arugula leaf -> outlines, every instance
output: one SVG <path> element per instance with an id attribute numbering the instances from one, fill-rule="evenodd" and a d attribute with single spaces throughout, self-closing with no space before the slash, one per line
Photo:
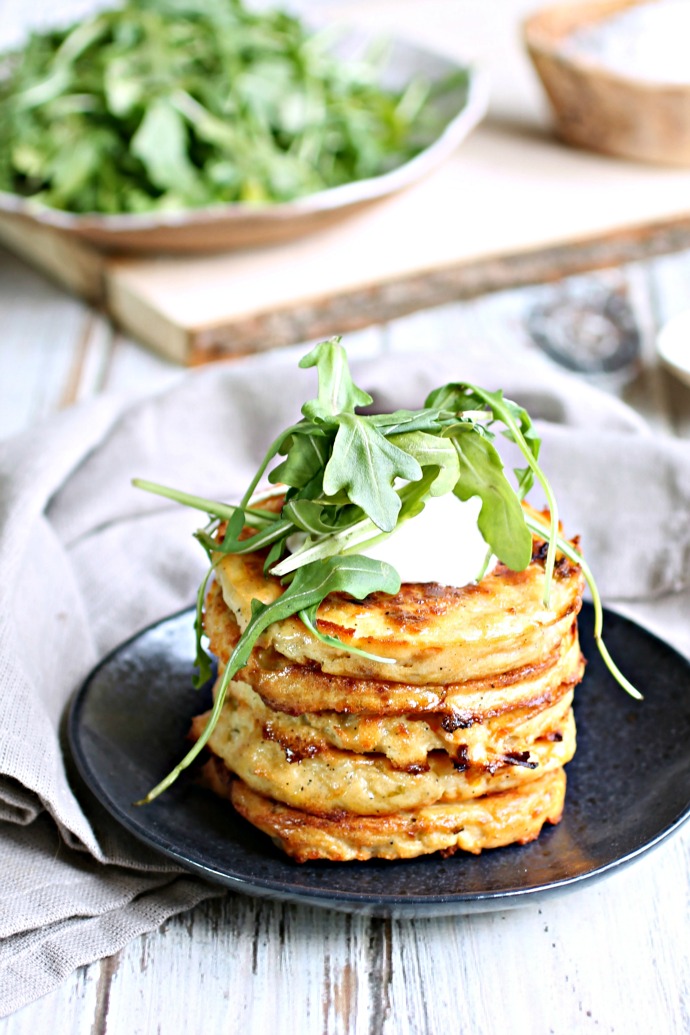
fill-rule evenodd
<path id="1" fill-rule="evenodd" d="M 55 155 L 50 165 L 54 194 L 56 198 L 64 198 L 81 189 L 88 180 L 100 159 L 99 149 L 91 138 L 76 141 L 69 153 L 63 152 Z"/>
<path id="2" fill-rule="evenodd" d="M 173 106 L 164 99 L 157 99 L 149 105 L 139 126 L 130 143 L 131 153 L 142 161 L 151 183 L 162 191 L 182 188 L 194 192 L 196 174 L 187 154 L 188 142 L 186 128 L 182 119 Z"/>
<path id="3" fill-rule="evenodd" d="M 257 606 L 245 632 L 246 639 L 253 639 L 252 646 L 238 644 L 228 665 L 238 663 L 238 668 L 246 664 L 254 642 L 269 625 L 283 620 L 301 611 L 316 607 L 331 593 L 342 592 L 360 601 L 373 592 L 396 594 L 400 588 L 400 576 L 389 564 L 361 555 L 352 555 L 347 557 L 335 557 L 299 568 L 282 595 L 270 604 Z"/>
<path id="4" fill-rule="evenodd" d="M 273 484 L 281 483 L 296 489 L 304 488 L 323 471 L 331 448 L 333 435 L 328 438 L 321 428 L 313 428 L 308 431 L 296 432 L 289 437 L 281 450 L 286 452 L 286 459 L 271 471 L 268 477 L 269 482 Z"/>
<path id="5" fill-rule="evenodd" d="M 457 450 L 460 474 L 454 490 L 455 496 L 464 501 L 476 495 L 482 499 L 482 505 L 477 524 L 484 539 L 498 558 L 515 571 L 523 570 L 530 562 L 532 554 L 532 537 L 525 523 L 524 513 L 517 495 L 505 476 L 500 456 L 490 441 L 469 425 L 460 424 L 452 440 Z"/>
<path id="6" fill-rule="evenodd" d="M 526 443 L 533 458 L 537 461 L 541 443 L 529 415 L 525 409 L 503 395 L 502 390 L 492 392 L 467 383 L 452 383 L 432 391 L 425 401 L 425 407 L 448 411 L 457 414 L 488 407 L 494 419 L 504 420 L 509 417 L 522 439 Z M 505 436 L 513 441 L 516 441 L 513 431 L 506 427 Z"/>
<path id="7" fill-rule="evenodd" d="M 419 431 L 435 433 L 439 430 L 441 410 L 423 409 L 418 411 L 399 410 L 391 413 L 373 414 L 369 418 L 373 426 L 377 427 L 388 437 L 404 433 Z"/>
<path id="8" fill-rule="evenodd" d="M 253 496 L 258 484 L 267 468 L 273 458 L 284 450 L 285 444 L 295 433 L 299 432 L 305 427 L 304 421 L 292 426 L 280 433 L 269 447 L 258 469 L 246 490 L 241 502 L 240 506 L 246 508 Z"/>
<path id="9" fill-rule="evenodd" d="M 299 530 L 310 536 L 331 535 L 335 532 L 350 528 L 360 520 L 361 514 L 359 507 L 347 506 L 332 506 L 328 500 L 320 501 L 293 499 L 284 504 L 282 510 Z"/>
<path id="10" fill-rule="evenodd" d="M 317 367 L 318 375 L 318 398 L 304 404 L 301 411 L 306 418 L 328 420 L 339 415 L 354 413 L 356 407 L 370 405 L 373 401 L 371 396 L 354 385 L 349 370 L 346 351 L 340 343 L 340 337 L 335 337 L 319 344 L 299 362 L 299 367 L 304 368 Z"/>
<path id="11" fill-rule="evenodd" d="M 289 501 L 284 505 L 283 512 L 293 523 L 296 528 L 306 533 L 310 536 L 329 535 L 338 527 L 344 527 L 338 519 L 338 510 L 343 508 L 328 507 L 319 502 L 298 499 Z"/>
<path id="12" fill-rule="evenodd" d="M 324 473 L 323 486 L 327 496 L 345 490 L 352 502 L 358 505 L 381 530 L 388 532 L 394 530 L 400 507 L 400 499 L 392 484 L 397 477 L 416 482 L 423 475 L 418 461 L 396 446 L 361 416 L 345 413 L 340 415 L 338 431 L 334 441 L 332 453 Z"/>
<path id="13" fill-rule="evenodd" d="M 517 468 L 518 488 L 521 498 L 528 491 L 534 477 L 538 479 L 545 493 L 550 513 L 551 534 L 548 539 L 544 601 L 549 606 L 551 581 L 555 564 L 556 538 L 558 527 L 558 509 L 556 499 L 550 484 L 538 463 L 540 441 L 526 411 L 511 401 L 505 399 L 502 392 L 491 392 L 469 383 L 452 383 L 435 390 L 428 396 L 425 405 L 432 407 L 445 408 L 461 417 L 468 407 L 487 408 L 493 419 L 503 421 L 506 436 L 518 446 L 527 462 L 527 468 Z"/>
<path id="14" fill-rule="evenodd" d="M 420 431 L 414 431 L 401 434 L 395 434 L 391 439 L 392 444 L 414 458 L 423 470 L 429 467 L 434 467 L 438 470 L 428 490 L 430 496 L 434 497 L 443 495 L 453 490 L 460 476 L 460 467 L 456 450 L 450 439 Z"/>
<path id="15" fill-rule="evenodd" d="M 485 402 L 490 406 L 495 417 L 505 420 L 507 415 L 511 418 L 518 430 L 517 432 L 510 427 L 506 427 L 503 433 L 506 438 L 518 444 L 518 434 L 527 446 L 534 460 L 537 461 L 539 456 L 541 441 L 526 410 L 504 396 L 502 391 L 490 392 L 479 389 L 474 389 L 474 395 L 479 403 Z M 525 468 L 514 468 L 518 483 L 518 492 L 521 498 L 528 493 L 534 482 L 534 469 L 528 464 Z"/>
<path id="16" fill-rule="evenodd" d="M 532 427 L 532 422 L 525 410 L 503 397 L 502 391 L 492 393 L 475 386 L 469 386 L 472 394 L 489 406 L 493 415 L 504 423 L 508 436 L 521 450 L 526 460 L 529 470 L 526 474 L 524 469 L 518 472 L 521 493 L 531 484 L 532 474 L 538 479 L 545 493 L 550 512 L 550 531 L 545 568 L 546 574 L 544 596 L 545 605 L 549 606 L 551 583 L 555 564 L 558 523 L 558 508 L 555 496 L 548 480 L 537 461 L 540 443 Z"/>

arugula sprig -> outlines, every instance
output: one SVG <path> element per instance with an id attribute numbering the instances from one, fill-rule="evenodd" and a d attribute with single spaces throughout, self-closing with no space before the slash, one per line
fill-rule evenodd
<path id="1" fill-rule="evenodd" d="M 182 771 L 194 761 L 209 740 L 222 711 L 230 680 L 248 661 L 252 648 L 262 633 L 272 624 L 298 614 L 307 615 L 309 627 L 321 602 L 329 593 L 340 591 L 360 600 L 376 591 L 395 594 L 400 588 L 400 579 L 396 571 L 388 564 L 365 557 L 333 558 L 320 564 L 303 566 L 297 573 L 283 594 L 269 605 L 253 600 L 251 618 L 230 657 L 217 690 L 213 708 L 205 728 L 193 747 L 175 768 L 137 804 L 147 804 L 172 785 Z"/>
<path id="2" fill-rule="evenodd" d="M 147 803 L 167 788 L 203 749 L 217 723 L 230 680 L 246 663 L 254 646 L 269 625 L 296 615 L 310 632 L 328 645 L 381 662 L 394 663 L 322 634 L 317 625 L 317 609 L 329 593 L 339 591 L 361 600 L 372 592 L 397 593 L 401 578 L 391 566 L 362 555 L 361 551 L 389 537 L 407 521 L 416 518 L 430 499 L 451 493 L 464 502 L 475 495 L 482 501 L 477 524 L 490 552 L 516 572 L 525 569 L 532 559 L 532 532 L 545 537 L 548 543 L 544 574 L 544 604 L 548 608 L 557 550 L 580 565 L 591 592 L 595 610 L 595 641 L 613 677 L 633 696 L 640 696 L 611 659 L 601 637 L 602 607 L 594 577 L 579 553 L 558 533 L 558 503 L 538 460 L 541 443 L 527 412 L 500 392 L 491 392 L 469 383 L 453 383 L 431 392 L 421 410 L 372 415 L 356 411 L 373 403 L 371 396 L 354 384 L 339 337 L 322 342 L 300 361 L 301 368 L 317 368 L 318 396 L 302 405 L 302 419 L 282 431 L 272 442 L 238 505 L 209 500 L 140 479 L 134 485 L 207 513 L 209 523 L 195 534 L 208 556 L 210 566 L 198 593 L 196 615 L 196 686 L 205 683 L 212 673 L 211 660 L 205 648 L 202 619 L 206 587 L 215 567 L 225 555 L 267 550 L 264 572 L 282 580 L 283 592 L 273 603 L 252 602 L 252 614 L 226 666 L 209 719 L 200 739 L 175 769 L 143 799 Z M 549 508 L 549 518 L 531 518 L 520 503 L 536 479 L 543 488 Z M 499 433 L 515 445 L 526 462 L 508 477 L 495 444 Z M 280 497 L 280 512 L 260 505 L 272 497 Z M 274 487 L 257 496 L 256 489 L 264 477 Z"/>
<path id="3" fill-rule="evenodd" d="M 556 534 L 557 549 L 570 560 L 579 565 L 591 594 L 594 613 L 594 638 L 598 649 L 607 667 L 618 683 L 635 699 L 642 700 L 642 695 L 632 683 L 622 673 L 612 658 L 603 640 L 603 608 L 601 598 L 591 569 L 581 554 L 562 535 Z M 550 534 L 550 530 L 540 518 L 527 515 L 526 520 L 529 528 L 538 535 Z"/>

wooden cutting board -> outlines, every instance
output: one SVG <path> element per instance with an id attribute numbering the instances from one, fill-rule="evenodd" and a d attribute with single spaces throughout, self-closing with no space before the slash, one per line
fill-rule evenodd
<path id="1" fill-rule="evenodd" d="M 634 260 L 655 253 L 690 246 L 690 172 L 643 166 L 572 150 L 555 142 L 546 132 L 485 123 L 444 166 L 420 184 L 341 223 L 291 243 L 216 255 L 187 257 L 107 258 L 54 232 L 2 217 L 0 239 L 72 290 L 100 304 L 124 330 L 176 361 L 195 363 L 339 333 L 422 308 L 510 286 L 553 279 L 577 271 Z"/>

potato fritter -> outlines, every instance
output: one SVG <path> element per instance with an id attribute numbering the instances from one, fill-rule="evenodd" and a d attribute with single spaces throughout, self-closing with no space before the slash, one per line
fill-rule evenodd
<path id="1" fill-rule="evenodd" d="M 379 859 L 407 859 L 435 852 L 450 856 L 458 850 L 474 853 L 515 843 L 525 844 L 538 837 L 545 823 L 558 824 L 562 814 L 566 784 L 565 772 L 559 768 L 518 789 L 451 804 L 438 804 L 381 816 L 361 816 L 347 813 L 331 816 L 316 815 L 287 806 L 256 793 L 239 780 L 233 779 L 217 759 L 213 759 L 204 767 L 203 782 L 216 793 L 229 798 L 242 816 L 273 839 L 278 846 L 298 862 L 325 859 L 336 861 Z"/>
<path id="2" fill-rule="evenodd" d="M 535 539 L 533 560 L 523 572 L 515 572 L 500 564 L 480 582 L 457 588 L 432 583 L 404 584 L 396 595 L 373 593 L 360 603 L 342 594 L 331 594 L 320 606 L 317 615 L 319 631 L 378 656 L 393 660 L 395 664 L 380 663 L 327 645 L 311 634 L 297 616 L 272 624 L 260 642 L 296 664 L 318 663 L 323 673 L 428 686 L 502 677 L 505 673 L 541 664 L 556 651 L 580 610 L 584 581 L 580 568 L 563 558 L 557 564 L 551 594 L 551 607 L 544 606 L 543 541 Z M 272 602 L 284 591 L 279 579 L 263 573 L 265 555 L 259 552 L 244 555 L 228 554 L 219 559 L 216 570 L 226 604 L 243 631 L 251 616 L 251 601 Z"/>
<path id="3" fill-rule="evenodd" d="M 247 685 L 231 681 L 224 708 L 207 747 L 251 788 L 264 795 L 305 810 L 328 814 L 344 810 L 361 815 L 384 814 L 440 802 L 458 801 L 502 791 L 527 783 L 571 760 L 575 750 L 575 726 L 570 708 L 556 730 L 534 739 L 524 749 L 487 762 L 471 761 L 462 746 L 454 759 L 445 751 L 429 751 L 423 764 L 400 770 L 384 755 L 343 751 L 322 741 L 320 745 L 305 732 L 280 730 L 271 720 L 269 712 Z M 200 735 L 206 716 L 196 717 L 192 734 Z"/>
<path id="4" fill-rule="evenodd" d="M 545 823 L 559 822 L 565 795 L 564 765 L 574 756 L 576 738 L 571 699 L 585 668 L 576 631 L 584 584 L 581 568 L 562 557 L 557 562 L 549 609 L 543 604 L 545 543 L 534 536 L 532 561 L 522 573 L 499 565 L 479 583 L 459 588 L 430 583 L 404 584 L 396 595 L 372 594 L 360 603 L 342 594 L 330 594 L 317 610 L 318 630 L 392 661 L 388 664 L 334 648 L 311 634 L 296 616 L 270 625 L 253 650 L 244 668 L 229 682 L 224 707 L 207 746 L 212 756 L 202 772 L 206 785 L 231 800 L 237 810 L 298 861 L 408 858 L 431 852 L 475 851 L 535 839 Z M 270 603 L 284 591 L 279 580 L 264 574 L 264 553 L 216 556 L 216 578 L 207 595 L 204 623 L 219 670 L 218 682 L 250 616 L 252 599 Z M 199 737 L 207 719 L 195 718 L 191 736 Z"/>

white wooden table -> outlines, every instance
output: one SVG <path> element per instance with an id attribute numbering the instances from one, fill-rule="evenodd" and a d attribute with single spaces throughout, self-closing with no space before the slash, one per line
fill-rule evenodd
<path id="1" fill-rule="evenodd" d="M 167 923 L 162 930 L 135 940 L 118 954 L 77 971 L 59 990 L 0 1022 L 2 1035 L 179 1033 L 366 1033 L 392 1035 L 440 1033 L 535 1035 L 614 1032 L 618 1035 L 679 1035 L 690 1031 L 690 824 L 654 851 L 614 877 L 543 905 L 468 917 L 410 921 L 371 919 L 227 894 Z M 81 399 L 102 392 L 148 393 L 183 375 L 181 371 L 120 336 L 99 315 L 50 284 L 6 252 L 0 252 L 0 436 L 10 435 Z M 690 253 L 578 278 L 568 289 L 588 296 L 599 287 L 621 291 L 632 307 L 642 340 L 640 375 L 618 391 L 664 432 L 690 438 L 690 391 L 663 373 L 654 362 L 654 329 L 670 314 L 690 304 Z M 519 348 L 529 357 L 528 315 L 537 302 L 557 298 L 562 284 L 510 292 L 423 313 L 352 336 L 348 342 L 354 354 L 451 346 L 462 352 L 491 349 L 497 358 Z"/>

